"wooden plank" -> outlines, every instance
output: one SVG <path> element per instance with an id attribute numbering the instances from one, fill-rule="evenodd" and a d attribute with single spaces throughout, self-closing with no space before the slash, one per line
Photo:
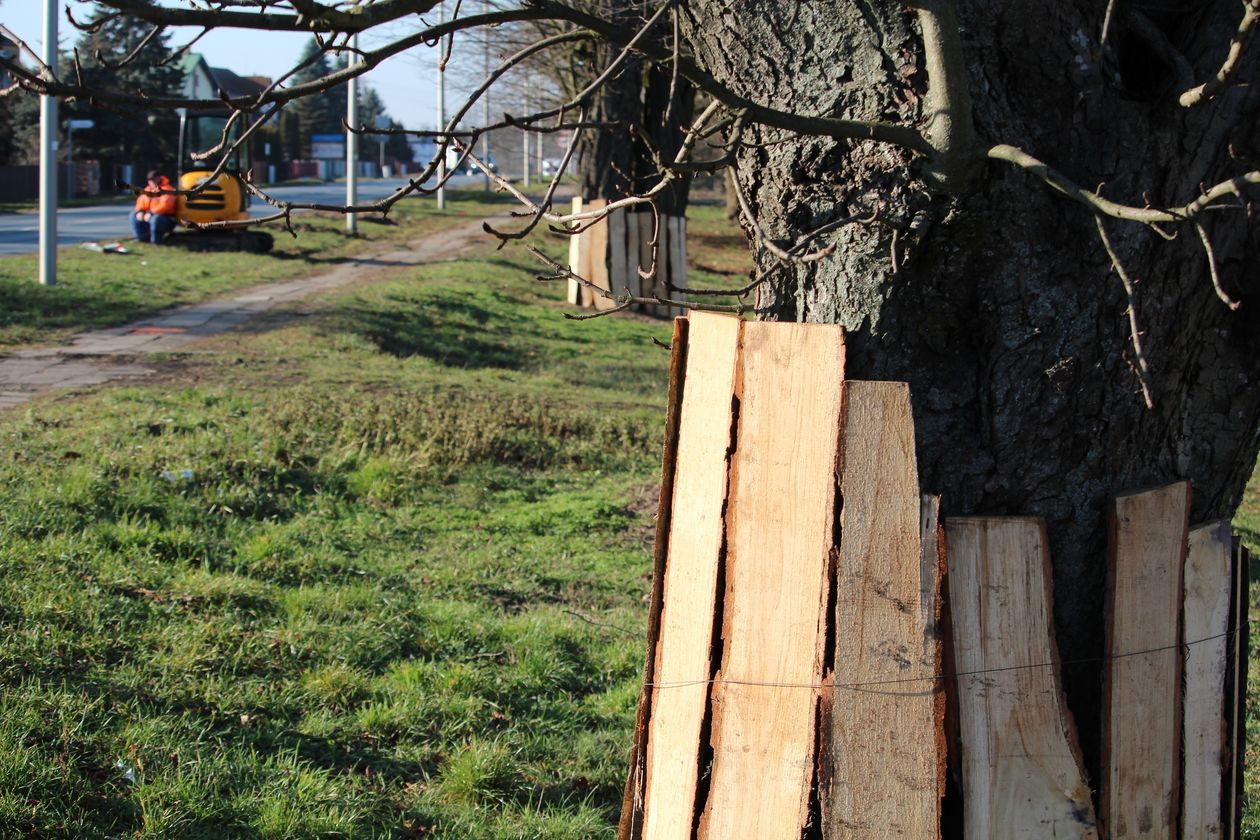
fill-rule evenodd
<path id="1" fill-rule="evenodd" d="M 630 756 L 630 769 L 625 787 L 617 840 L 638 840 L 642 835 L 647 729 L 651 716 L 651 692 L 649 687 L 655 679 L 656 643 L 659 637 L 668 539 L 671 529 L 671 516 L 686 353 L 689 326 L 686 319 L 676 319 L 674 323 L 661 483 L 654 546 L 654 563 L 647 632 L 647 650 L 644 671 L 644 683 L 638 706 Z"/>
<path id="2" fill-rule="evenodd" d="M 1233 537 L 1233 571 L 1234 587 L 1232 596 L 1230 654 L 1233 680 L 1230 689 L 1229 717 L 1231 724 L 1229 735 L 1231 776 L 1224 804 L 1227 822 L 1227 837 L 1232 840 L 1240 835 L 1243 812 L 1247 727 L 1247 695 L 1250 643 L 1249 604 L 1250 558 L 1248 550 L 1239 538 Z"/>
<path id="3" fill-rule="evenodd" d="M 948 585 L 958 683 L 966 836 L 971 840 L 1002 840 L 1006 838 L 1098 838 L 1098 830 L 1073 723 L 1062 693 L 1053 627 L 1049 559 L 1043 522 L 1030 518 L 948 518 L 946 522 Z"/>
<path id="4" fill-rule="evenodd" d="M 669 533 L 660 638 L 658 646 L 647 753 L 645 837 L 655 840 L 689 840 L 694 823 L 702 728 L 706 715 L 713 661 L 713 618 L 718 595 L 718 572 L 722 546 L 731 426 L 741 320 L 731 317 L 698 312 L 691 317 L 670 520 L 680 525 Z"/>
<path id="5" fill-rule="evenodd" d="M 841 488 L 843 503 L 840 547 L 836 573 L 835 658 L 830 733 L 829 782 L 823 808 L 824 833 L 827 838 L 905 837 L 929 840 L 939 836 L 939 809 L 943 788 L 943 707 L 937 703 L 943 689 L 936 676 L 941 673 L 938 627 L 939 560 L 934 529 L 924 546 L 913 420 L 906 383 L 849 381 L 846 386 Z"/>
<path id="6" fill-rule="evenodd" d="M 627 280 L 632 296 L 642 296 L 642 282 L 639 274 L 640 262 L 639 224 L 638 213 L 628 213 L 626 220 L 626 245 L 628 272 Z"/>
<path id="7" fill-rule="evenodd" d="M 677 300 L 686 300 L 687 276 L 687 261 L 686 218 L 682 216 L 667 217 L 669 232 L 669 278 L 674 290 L 669 293 L 671 298 Z M 676 315 L 683 315 L 686 310 L 680 307 L 674 307 L 670 310 Z"/>
<path id="8" fill-rule="evenodd" d="M 628 272 L 626 244 L 626 213 L 623 209 L 611 213 L 607 219 L 609 287 L 615 294 L 624 294 L 628 285 Z"/>
<path id="9" fill-rule="evenodd" d="M 1225 701 L 1226 670 L 1231 664 L 1227 656 L 1227 637 L 1233 588 L 1233 544 L 1229 521 L 1225 520 L 1190 530 L 1184 582 L 1183 621 L 1186 646 L 1184 654 L 1182 840 L 1218 840 L 1225 835 L 1222 805 L 1225 779 L 1232 778 L 1227 767 Z"/>
<path id="10" fill-rule="evenodd" d="M 655 219 L 653 213 L 639 213 L 640 264 L 645 272 L 649 270 L 654 266 L 654 259 L 658 256 L 653 249 L 653 237 L 655 233 Z M 642 288 L 644 296 L 657 296 L 661 294 L 660 273 L 662 269 L 659 263 L 655 264 L 657 275 L 650 280 L 642 281 Z M 661 317 L 665 311 L 663 307 L 656 305 L 645 306 L 645 311 L 649 314 Z M 663 230 L 661 234 L 663 244 L 665 235 Z"/>
<path id="11" fill-rule="evenodd" d="M 722 666 L 713 690 L 711 787 L 698 835 L 699 840 L 801 840 L 814 774 L 815 725 L 820 702 L 827 615 L 829 553 L 832 547 L 838 445 L 842 420 L 843 332 L 839 327 L 818 325 L 746 323 L 737 386 L 740 402 L 728 504 Z"/>
<path id="12" fill-rule="evenodd" d="M 1181 482 L 1150 491 L 1117 497 L 1113 505 L 1110 540 L 1110 572 L 1104 674 L 1102 817 L 1108 835 L 1115 840 L 1177 837 L 1181 722 L 1181 611 L 1183 571 L 1186 554 L 1190 483 Z"/>
<path id="13" fill-rule="evenodd" d="M 582 236 L 578 234 L 569 237 L 569 266 L 572 271 L 580 275 L 582 274 Z M 582 292 L 580 284 L 575 279 L 568 279 L 566 293 L 566 301 L 573 305 L 582 305 Z M 572 212 L 576 214 L 582 211 L 582 198 L 579 196 L 572 199 Z"/>
<path id="14" fill-rule="evenodd" d="M 607 219 L 603 219 L 589 227 L 587 232 L 589 253 L 587 267 L 588 271 L 587 278 L 599 289 L 610 290 L 609 263 L 609 227 Z M 590 306 L 599 311 L 615 308 L 615 302 L 588 289 L 590 296 Z M 608 202 L 603 199 L 593 199 L 586 203 L 587 209 L 602 209 Z"/>

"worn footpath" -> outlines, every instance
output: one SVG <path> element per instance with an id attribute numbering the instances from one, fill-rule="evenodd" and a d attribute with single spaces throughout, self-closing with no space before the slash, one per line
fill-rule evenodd
<path id="1" fill-rule="evenodd" d="M 13 408 L 50 389 L 75 389 L 116 381 L 142 379 L 156 372 L 144 362 L 145 355 L 188 351 L 194 342 L 232 329 L 260 315 L 312 295 L 352 284 L 379 270 L 409 267 L 454 258 L 484 236 L 481 220 L 415 240 L 400 249 L 346 260 L 328 271 L 304 277 L 257 286 L 228 297 L 169 310 L 165 314 L 113 328 L 79 333 L 67 345 L 19 350 L 0 356 L 0 410 Z"/>

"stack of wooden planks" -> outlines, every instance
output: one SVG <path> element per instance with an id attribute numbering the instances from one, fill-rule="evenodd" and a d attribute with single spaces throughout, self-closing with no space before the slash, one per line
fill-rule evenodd
<path id="1" fill-rule="evenodd" d="M 681 216 L 658 216 L 654 213 L 617 209 L 569 239 L 569 262 L 571 270 L 597 287 L 617 295 L 684 300 L 687 283 L 686 218 Z M 567 299 L 569 303 L 602 311 L 617 306 L 615 301 L 572 279 L 568 282 Z M 681 313 L 677 307 L 644 303 L 634 308 L 656 317 L 672 317 Z M 573 213 L 604 209 L 607 205 L 607 200 L 573 198 Z"/>
<path id="2" fill-rule="evenodd" d="M 1184 482 L 1115 498 L 1112 506 L 1102 675 L 1103 749 L 1094 792 L 1063 691 L 1053 617 L 1050 550 L 1043 521 L 1023 517 L 940 517 L 939 499 L 920 495 L 908 386 L 845 380 L 843 332 L 830 326 L 754 323 L 696 312 L 675 322 L 670 403 L 645 675 L 619 836 L 623 840 L 758 838 L 940 838 L 947 748 L 957 749 L 962 833 L 966 839 L 1033 838 L 1235 840 L 1240 825 L 1247 646 L 1247 558 L 1225 522 L 1189 527 L 1190 485 Z M 946 739 L 946 693 L 957 728 Z M 946 628 L 951 638 L 950 657 L 941 650 Z"/>
<path id="3" fill-rule="evenodd" d="M 800 838 L 807 826 L 820 826 L 830 837 L 936 837 L 944 778 L 943 693 L 940 686 L 939 596 L 942 561 L 934 501 L 919 496 L 908 394 L 904 384 L 846 382 L 842 330 L 831 326 L 746 323 L 730 317 L 700 313 L 676 322 L 673 390 L 658 536 L 657 572 L 645 683 L 621 833 L 622 838 Z"/>

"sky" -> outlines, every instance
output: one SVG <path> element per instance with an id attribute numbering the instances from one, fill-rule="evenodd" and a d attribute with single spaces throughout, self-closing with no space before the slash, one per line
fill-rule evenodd
<path id="1" fill-rule="evenodd" d="M 390 115 L 408 128 L 428 128 L 436 124 L 436 50 L 423 48 L 393 57 L 363 76 L 382 98 Z M 193 49 L 203 55 L 210 66 L 224 67 L 242 75 L 261 75 L 274 78 L 290 69 L 310 37 L 302 34 L 261 32 L 250 30 L 216 30 L 203 37 Z M 35 50 L 42 50 L 44 0 L 0 0 L 0 21 Z M 58 40 L 62 49 L 70 49 L 81 33 L 68 23 L 64 14 L 65 1 L 60 1 L 62 10 L 58 25 Z M 198 28 L 181 27 L 172 29 L 169 44 L 174 48 L 182 45 L 196 35 Z M 76 0 L 69 5 L 77 20 L 84 20 L 89 16 L 92 4 Z M 361 35 L 360 48 L 371 49 L 388 40 L 388 35 Z M 447 88 L 448 109 L 455 103 L 452 90 Z"/>

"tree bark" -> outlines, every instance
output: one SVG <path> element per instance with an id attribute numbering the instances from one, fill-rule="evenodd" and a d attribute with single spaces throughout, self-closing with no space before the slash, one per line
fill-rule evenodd
<path id="1" fill-rule="evenodd" d="M 672 161 L 680 148 L 694 111 L 695 89 L 686 78 L 674 75 L 668 67 L 644 62 L 633 54 L 626 57 L 616 74 L 598 91 L 591 119 L 611 124 L 609 129 L 584 134 L 579 169 L 584 200 L 605 199 L 612 201 L 645 192 L 659 181 L 662 172 L 658 160 Z M 684 175 L 675 178 L 654 202 L 660 214 L 670 216 L 685 216 L 692 176 Z M 598 9 L 601 15 L 628 28 L 637 25 L 636 6 L 623 0 L 610 0 Z M 607 68 L 621 51 L 607 42 L 599 42 L 593 49 L 594 67 Z"/>
<path id="2" fill-rule="evenodd" d="M 878 221 L 841 228 L 834 255 L 808 265 L 784 264 L 754 244 L 760 277 L 758 318 L 843 324 L 849 332 L 848 367 L 852 378 L 900 380 L 911 383 L 922 488 L 943 495 L 944 514 L 1032 514 L 1047 519 L 1053 560 L 1056 621 L 1068 692 L 1093 778 L 1097 779 L 1098 664 L 1074 662 L 1101 656 L 1107 502 L 1117 493 L 1189 477 L 1194 482 L 1193 522 L 1230 516 L 1237 505 L 1260 446 L 1260 293 L 1258 228 L 1245 212 L 1218 212 L 1205 220 L 1228 289 L 1243 305 L 1233 313 L 1214 294 L 1206 258 L 1193 227 L 1183 226 L 1172 243 L 1139 224 L 1106 220 L 1116 251 L 1137 283 L 1136 304 L 1147 353 L 1154 408 L 1146 408 L 1132 365 L 1126 298 L 1086 209 L 1059 197 L 1033 176 L 1000 163 L 983 164 L 963 190 L 948 194 L 924 172 L 924 160 L 894 146 L 818 138 L 790 139 L 781 131 L 760 130 L 739 153 L 739 176 L 757 226 L 783 246 L 835 218 L 878 211 Z M 974 0 L 958 11 L 976 131 L 982 146 L 1009 142 L 1041 158 L 1091 189 L 1104 182 L 1106 196 L 1129 203 L 1181 204 L 1197 196 L 1200 188 L 1249 168 L 1230 156 L 1260 158 L 1256 140 L 1257 86 L 1232 88 L 1210 104 L 1189 110 L 1179 107 L 1176 72 L 1123 20 L 1114 21 L 1108 46 L 1099 46 L 1105 2 L 1030 3 Z M 914 11 L 896 0 L 824 0 L 803 5 L 765 0 L 692 0 L 685 6 L 684 32 L 703 69 L 744 96 L 788 111 L 924 125 L 925 54 Z M 1150 4 L 1145 14 L 1190 61 L 1200 82 L 1216 72 L 1241 11 L 1236 2 Z M 1252 53 L 1239 76 L 1254 80 L 1257 61 Z"/>

